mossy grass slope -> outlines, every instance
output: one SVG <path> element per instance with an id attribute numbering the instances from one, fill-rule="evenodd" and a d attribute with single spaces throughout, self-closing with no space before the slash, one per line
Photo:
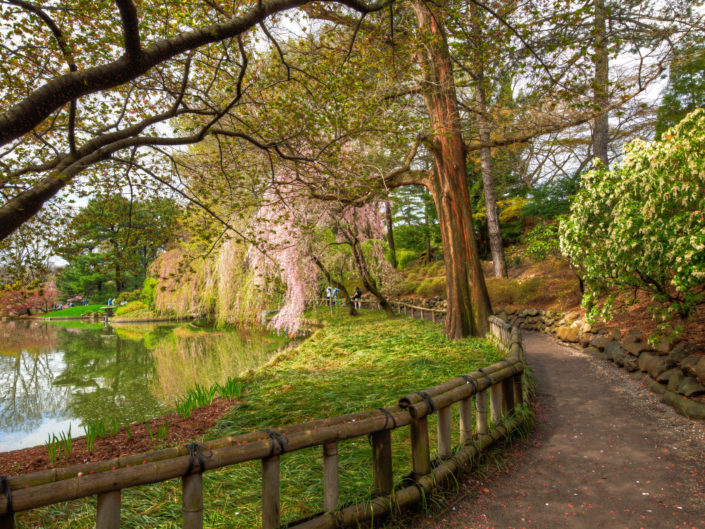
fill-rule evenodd
<path id="1" fill-rule="evenodd" d="M 377 311 L 365 311 L 360 317 L 352 318 L 339 308 L 331 316 L 325 308 L 310 314 L 310 318 L 324 321 L 326 325 L 298 347 L 281 353 L 266 365 L 242 379 L 244 389 L 240 404 L 208 434 L 212 438 L 393 405 L 402 396 L 498 361 L 502 354 L 486 340 L 470 338 L 453 342 L 445 338 L 440 324 L 400 317 L 389 319 Z M 206 527 L 254 527 L 260 525 L 261 466 L 259 460 L 234 467 L 207 473 L 204 477 L 204 519 Z M 323 494 L 321 448 L 317 447 L 282 455 L 282 523 L 321 511 Z M 167 483 L 123 491 L 122 527 L 180 527 L 180 482 L 173 480 Z M 339 471 L 341 506 L 369 499 L 372 489 L 371 448 L 366 438 L 358 438 L 339 444 Z M 49 507 L 21 517 L 22 526 L 58 526 L 68 513 L 72 514 L 71 527 L 91 527 L 94 523 L 95 509 L 94 500 Z M 408 428 L 402 428 L 392 433 L 396 483 L 411 469 Z M 434 415 L 428 423 L 434 447 L 436 424 Z M 454 443 L 458 443 L 456 414 L 453 418 Z"/>

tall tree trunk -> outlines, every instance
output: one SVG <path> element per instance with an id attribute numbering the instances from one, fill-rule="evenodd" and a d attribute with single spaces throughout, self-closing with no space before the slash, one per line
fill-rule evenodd
<path id="1" fill-rule="evenodd" d="M 117 292 L 120 293 L 123 289 L 123 285 L 122 270 L 119 262 L 116 262 L 115 267 L 115 280 Z"/>
<path id="2" fill-rule="evenodd" d="M 606 108 L 609 103 L 609 62 L 607 42 L 606 19 L 606 10 L 604 0 L 594 0 L 595 17 L 594 22 L 595 47 L 594 54 L 595 73 L 593 98 L 597 110 Z M 593 155 L 602 160 L 606 167 L 609 163 L 608 156 L 608 113 L 606 112 L 594 119 L 593 132 Z"/>
<path id="3" fill-rule="evenodd" d="M 480 149 L 481 160 L 481 172 L 483 183 L 490 247 L 493 264 L 494 277 L 507 277 L 507 270 L 499 221 L 495 185 L 492 165 L 491 150 L 489 146 Z M 487 114 L 486 94 L 484 84 L 484 73 L 482 64 L 478 64 L 477 84 L 475 94 L 477 109 L 477 119 L 480 141 L 484 144 L 490 144 L 490 124 Z"/>
<path id="4" fill-rule="evenodd" d="M 426 264 L 431 263 L 431 249 L 430 230 L 428 210 L 428 205 L 424 202 L 424 231 L 425 253 L 425 258 L 424 260 Z"/>
<path id="5" fill-rule="evenodd" d="M 446 269 L 448 310 L 445 323 L 445 331 L 450 338 L 455 339 L 471 335 L 482 336 L 489 330 L 488 318 L 491 313 L 490 302 L 479 259 L 472 218 L 467 180 L 464 144 L 460 129 L 460 119 L 453 77 L 451 60 L 443 30 L 439 25 L 439 19 L 430 12 L 428 5 L 420 0 L 414 0 L 412 5 L 417 18 L 419 31 L 424 46 L 418 50 L 419 61 L 424 70 L 422 89 L 434 136 L 433 152 L 435 169 L 431 178 L 430 187 L 438 212 Z"/>
<path id="6" fill-rule="evenodd" d="M 388 244 L 390 249 L 390 258 L 391 264 L 394 269 L 398 268 L 398 263 L 396 255 L 394 235 L 393 228 L 393 221 L 390 201 L 385 199 L 385 205 L 386 225 L 387 231 L 386 235 Z"/>

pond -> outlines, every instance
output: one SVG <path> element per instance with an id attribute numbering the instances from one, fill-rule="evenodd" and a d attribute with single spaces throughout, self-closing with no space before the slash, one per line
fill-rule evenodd
<path id="1" fill-rule="evenodd" d="M 197 384 L 211 386 L 261 365 L 286 344 L 286 339 L 271 335 L 201 328 L 191 324 L 149 324 L 108 326 L 78 322 L 11 321 L 0 323 L 0 452 L 45 444 L 49 435 L 71 431 L 73 438 L 83 435 L 82 425 L 99 420 L 122 425 L 154 418 L 170 411 L 175 400 Z"/>

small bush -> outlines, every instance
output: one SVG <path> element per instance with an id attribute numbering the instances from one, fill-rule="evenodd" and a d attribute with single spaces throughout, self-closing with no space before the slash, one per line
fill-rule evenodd
<path id="1" fill-rule="evenodd" d="M 416 252 L 411 250 L 405 249 L 399 249 L 396 251 L 397 257 L 397 261 L 400 268 L 404 268 L 410 263 L 418 259 L 420 255 Z"/>
<path id="2" fill-rule="evenodd" d="M 429 275 L 436 276 L 445 276 L 445 265 L 444 261 L 440 260 L 433 263 L 429 269 Z"/>
<path id="3" fill-rule="evenodd" d="M 529 232 L 522 237 L 522 242 L 526 245 L 525 252 L 527 256 L 535 262 L 544 260 L 550 256 L 560 256 L 560 250 L 558 224 L 556 223 L 545 224 L 540 224 L 536 226 Z"/>
<path id="4" fill-rule="evenodd" d="M 118 316 L 130 313 L 135 311 L 142 310 L 146 308 L 144 304 L 140 301 L 131 301 L 125 305 L 121 306 L 116 309 L 115 314 Z"/>
<path id="5" fill-rule="evenodd" d="M 403 283 L 401 289 L 401 294 L 409 294 L 414 293 L 421 283 L 421 281 L 415 280 L 408 280 Z"/>
<path id="6" fill-rule="evenodd" d="M 420 296 L 427 297 L 433 297 L 440 296 L 445 293 L 446 285 L 446 277 L 435 277 L 433 278 L 428 278 L 423 280 L 420 285 L 416 288 L 415 293 Z"/>
<path id="7" fill-rule="evenodd" d="M 129 302 L 138 300 L 140 295 L 140 289 L 135 289 L 137 290 L 123 292 L 118 295 L 116 299 L 116 303 L 118 304 L 122 302 Z"/>
<path id="8" fill-rule="evenodd" d="M 139 299 L 145 306 L 145 308 L 152 308 L 153 306 L 155 289 L 158 283 L 157 279 L 147 277 L 144 282 L 142 290 L 139 294 Z"/>

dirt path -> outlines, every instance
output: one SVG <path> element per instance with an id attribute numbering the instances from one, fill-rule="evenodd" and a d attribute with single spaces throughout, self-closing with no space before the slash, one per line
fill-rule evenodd
<path id="1" fill-rule="evenodd" d="M 543 334 L 523 333 L 528 360 L 538 379 L 537 428 L 530 438 L 511 447 L 508 452 L 509 466 L 484 480 L 471 476 L 462 483 L 459 497 L 440 514 L 431 518 L 417 519 L 413 525 L 416 529 L 448 528 L 625 529 L 670 529 L 705 528 L 705 424 L 684 419 L 650 393 L 634 378 L 601 359 L 594 358 L 559 344 Z"/>

